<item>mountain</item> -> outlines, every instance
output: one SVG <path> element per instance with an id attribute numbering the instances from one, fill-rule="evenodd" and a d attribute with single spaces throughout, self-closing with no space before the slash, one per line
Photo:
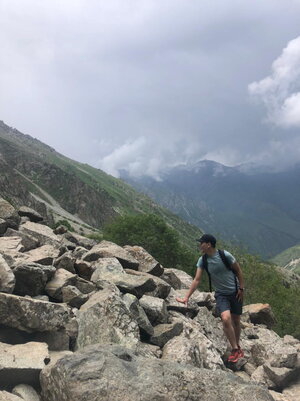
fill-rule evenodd
<path id="1" fill-rule="evenodd" d="M 145 195 L 137 193 L 132 187 L 122 181 L 86 164 L 77 162 L 62 155 L 49 146 L 30 136 L 24 134 L 0 121 L 0 195 L 15 206 L 25 205 L 30 206 L 45 215 L 47 210 L 48 221 L 52 223 L 61 220 L 67 220 L 78 232 L 89 233 L 97 230 L 101 231 L 104 225 L 110 222 L 118 215 L 143 213 L 153 213 L 162 217 L 168 224 L 179 232 L 183 242 L 190 243 L 200 235 L 200 230 L 193 226 L 184 222 L 172 213 L 155 203 Z"/>
<path id="2" fill-rule="evenodd" d="M 164 173 L 159 181 L 149 177 L 131 177 L 125 172 L 121 171 L 121 177 L 136 188 L 151 197 L 157 202 L 180 216 L 187 221 L 199 227 L 204 231 L 220 235 L 223 239 L 245 247 L 248 251 L 258 254 L 267 259 L 300 242 L 300 165 L 295 166 L 287 171 L 273 171 L 246 166 L 228 167 L 212 161 L 201 161 L 193 165 L 180 165 Z"/>
<path id="3" fill-rule="evenodd" d="M 287 249 L 273 258 L 270 260 L 277 265 L 285 268 L 292 272 L 300 275 L 300 244 L 295 246 Z"/>

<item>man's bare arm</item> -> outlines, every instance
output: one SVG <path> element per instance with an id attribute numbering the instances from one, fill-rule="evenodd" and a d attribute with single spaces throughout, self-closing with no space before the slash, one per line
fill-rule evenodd
<path id="1" fill-rule="evenodd" d="M 232 268 L 234 271 L 238 279 L 240 288 L 244 289 L 244 281 L 242 271 L 240 265 L 236 262 L 232 264 Z M 243 299 L 243 290 L 238 290 L 237 297 L 241 302 Z"/>

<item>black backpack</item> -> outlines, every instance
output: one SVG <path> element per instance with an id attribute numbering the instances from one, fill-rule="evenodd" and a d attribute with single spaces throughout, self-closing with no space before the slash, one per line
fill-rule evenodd
<path id="1" fill-rule="evenodd" d="M 233 272 L 235 279 L 236 292 L 238 291 L 238 287 L 236 275 L 235 271 L 232 268 L 230 263 L 225 254 L 224 250 L 218 250 L 218 252 L 223 263 L 226 267 L 229 270 Z M 202 257 L 202 261 L 204 270 L 207 272 L 209 280 L 209 289 L 211 293 L 212 291 L 211 276 L 208 270 L 208 267 L 207 254 L 204 254 Z"/>

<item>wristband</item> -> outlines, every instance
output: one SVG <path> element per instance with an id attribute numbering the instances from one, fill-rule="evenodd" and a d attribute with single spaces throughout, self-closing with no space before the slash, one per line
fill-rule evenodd
<path id="1" fill-rule="evenodd" d="M 240 286 L 239 290 L 244 291 L 245 288 L 243 287 L 242 289 Z"/>

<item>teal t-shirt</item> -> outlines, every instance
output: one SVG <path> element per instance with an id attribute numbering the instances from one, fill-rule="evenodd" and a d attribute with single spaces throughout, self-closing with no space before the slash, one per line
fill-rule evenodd
<path id="1" fill-rule="evenodd" d="M 228 269 L 224 264 L 217 250 L 216 249 L 216 253 L 212 256 L 207 256 L 208 270 L 211 276 L 211 280 L 216 292 L 220 293 L 225 295 L 234 293 L 236 290 L 236 286 L 235 279 L 238 280 L 233 272 Z M 227 251 L 224 251 L 226 258 L 230 261 L 231 265 L 237 261 L 232 254 Z M 202 255 L 197 262 L 197 268 L 203 268 Z"/>

